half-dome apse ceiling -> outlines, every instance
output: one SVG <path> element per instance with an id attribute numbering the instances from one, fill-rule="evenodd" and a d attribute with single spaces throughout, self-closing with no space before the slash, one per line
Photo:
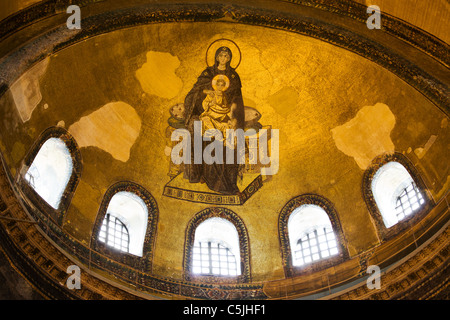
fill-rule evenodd
<path id="1" fill-rule="evenodd" d="M 332 12 L 319 8 L 285 3 L 279 7 L 288 28 L 272 21 L 276 0 L 270 6 L 240 7 L 166 7 L 122 8 L 112 0 L 111 18 L 102 6 L 86 6 L 87 26 L 70 32 L 59 27 L 44 40 L 37 40 L 5 54 L 1 101 L 0 149 L 5 170 L 4 178 L 26 216 L 67 255 L 77 260 L 95 281 L 105 282 L 104 286 L 119 284 L 123 292 L 107 298 L 129 298 L 136 290 L 141 298 L 259 299 L 307 297 L 359 279 L 362 284 L 367 265 L 391 266 L 412 251 L 429 238 L 439 230 L 446 234 L 448 185 L 448 69 L 438 51 L 430 53 L 400 39 L 380 40 L 380 33 L 370 38 L 366 24 L 349 18 L 348 30 L 339 22 L 327 29 L 323 23 Z M 309 26 L 295 31 L 295 17 L 283 12 L 288 4 L 303 14 Z M 399 52 L 403 45 L 416 54 L 411 58 Z M 58 197 L 59 203 L 47 200 L 45 192 Z M 5 209 L 11 218 L 20 218 L 13 210 Z M 101 296 L 107 290 L 100 288 L 90 290 Z M 143 24 L 139 14 L 147 14 L 150 20 Z M 227 134 L 233 132 L 238 135 L 227 141 Z M 397 171 L 386 165 L 394 163 L 399 166 Z M 99 21 L 115 22 L 111 28 Z M 45 141 L 56 141 L 53 150 Z M 46 258 L 52 261 L 52 254 L 44 250 Z M 8 208 L 13 200 L 2 199 Z M 189 19 L 194 14 L 208 18 Z M 134 16 L 139 23 L 129 23 Z M 357 34 L 357 27 L 366 29 Z"/>

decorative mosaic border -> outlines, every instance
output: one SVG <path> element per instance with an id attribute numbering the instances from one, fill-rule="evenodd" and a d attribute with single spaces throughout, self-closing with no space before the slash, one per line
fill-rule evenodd
<path id="1" fill-rule="evenodd" d="M 186 229 L 184 256 L 183 263 L 185 280 L 190 281 L 210 283 L 222 283 L 226 282 L 237 283 L 246 283 L 251 281 L 250 260 L 250 252 L 249 239 L 246 227 L 240 217 L 235 213 L 229 209 L 218 207 L 208 208 L 196 214 L 189 222 Z M 240 260 L 242 274 L 237 277 L 226 277 L 194 276 L 191 269 L 192 263 L 192 250 L 194 245 L 195 231 L 200 224 L 206 220 L 213 217 L 218 217 L 223 218 L 231 222 L 235 226 L 239 236 Z"/>
<path id="2" fill-rule="evenodd" d="M 450 66 L 450 52 L 447 44 L 443 41 L 423 30 L 400 19 L 382 12 L 381 26 L 381 30 L 396 37 L 401 39 L 426 53 L 447 66 Z M 353 1 L 345 0 L 282 0 L 284 1 L 301 5 L 317 8 L 349 17 L 366 24 L 367 16 L 367 6 Z"/>
<path id="3" fill-rule="evenodd" d="M 382 30 L 407 42 L 425 52 L 445 65 L 450 65 L 450 54 L 447 44 L 434 36 L 404 21 L 384 13 L 383 12 L 382 26 Z M 47 0 L 32 5 L 4 19 L 0 25 L 0 39 L 6 37 L 19 30 L 24 28 L 37 21 L 64 11 L 70 5 L 74 2 L 70 0 Z M 352 18 L 358 21 L 365 23 L 367 16 L 367 6 L 348 0 L 283 0 L 282 2 L 287 2 L 298 5 L 312 7 Z M 86 0 L 77 2 L 78 6 L 83 7 L 95 3 L 107 1 L 105 0 Z M 230 5 L 226 5 L 223 11 L 234 16 Z"/>
<path id="4" fill-rule="evenodd" d="M 110 187 L 104 195 L 93 229 L 93 236 L 89 247 L 76 240 L 65 232 L 62 228 L 63 216 L 59 219 L 59 223 L 52 218 L 52 208 L 42 206 L 43 201 L 25 181 L 18 175 L 17 179 L 24 183 L 16 184 L 16 188 L 23 193 L 24 198 L 29 200 L 22 203 L 26 209 L 36 220 L 40 228 L 45 231 L 48 237 L 69 254 L 76 258 L 85 266 L 111 274 L 117 279 L 133 285 L 140 292 L 155 295 L 163 295 L 181 296 L 199 299 L 266 299 L 267 297 L 263 292 L 261 284 L 248 284 L 246 279 L 250 279 L 250 267 L 246 269 L 245 275 L 240 282 L 233 281 L 217 284 L 202 282 L 198 283 L 155 276 L 152 273 L 152 254 L 157 230 L 158 208 L 155 200 L 150 193 L 137 184 L 129 181 L 118 182 Z M 120 191 L 127 191 L 134 192 L 143 199 L 149 208 L 149 220 L 144 247 L 144 257 L 139 257 L 115 252 L 100 244 L 96 239 L 101 224 L 102 218 L 106 213 L 107 205 L 114 194 Z M 73 138 L 61 127 L 51 127 L 41 134 L 27 156 L 26 161 L 30 164 L 44 142 L 51 137 L 59 137 L 67 143 Z M 101 296 L 91 290 L 85 290 L 86 295 L 80 298 L 91 298 L 96 299 Z M 246 230 L 243 236 L 246 250 L 241 252 L 248 252 L 248 236 Z M 0 201 L 0 208 L 4 211 L 10 210 L 3 201 Z M 81 174 L 81 158 L 74 161 L 74 169 L 76 162 L 80 164 L 76 171 Z M 71 150 L 75 150 L 79 153 L 79 148 L 75 144 L 67 147 Z M 16 204 L 14 211 L 20 210 L 21 204 Z M 247 253 L 245 262 L 249 265 L 249 253 Z M 14 197 L 10 195 L 11 201 L 16 201 Z M 154 217 L 150 218 L 150 213 L 154 213 Z M 19 241 L 26 239 L 22 235 Z M 51 251 L 56 255 L 56 248 Z M 75 181 L 71 185 L 76 188 Z M 28 187 L 28 191 L 22 188 Z"/>
<path id="5" fill-rule="evenodd" d="M 0 74 L 0 95 L 6 91 L 11 83 L 31 65 L 50 54 L 95 35 L 131 26 L 152 23 L 160 23 L 182 21 L 212 21 L 225 17 L 231 17 L 231 21 L 245 24 L 263 26 L 311 36 L 342 47 L 371 60 L 391 71 L 414 87 L 428 98 L 448 115 L 450 106 L 448 87 L 436 80 L 430 75 L 390 50 L 370 40 L 341 28 L 309 18 L 289 15 L 263 9 L 250 8 L 236 5 L 218 5 L 206 4 L 184 5 L 160 5 L 149 5 L 106 13 L 86 19 L 86 26 L 81 33 L 68 37 L 62 29 L 49 30 L 49 35 L 57 40 L 57 47 L 49 46 L 40 38 L 34 40 L 21 50 L 21 54 L 9 56 L 0 65 L 0 70 L 8 70 Z M 198 298 L 232 298 L 238 296 L 243 299 L 265 298 L 260 285 L 240 285 L 230 286 L 207 284 L 198 284 L 155 277 L 137 272 L 132 268 L 116 263 L 118 277 L 129 282 L 133 279 L 140 285 L 143 292 L 163 292 Z M 57 14 L 56 4 L 67 7 L 68 0 L 46 1 L 38 4 L 2 21 L 0 30 L 4 31 L 0 37 L 3 39 L 21 28 L 41 19 Z M 392 17 L 396 23 L 387 32 L 397 32 L 399 38 L 408 39 L 412 37 L 418 45 L 424 46 L 423 50 L 440 61 L 448 62 L 448 45 L 437 42 L 435 38 Z M 91 255 L 96 256 L 97 254 L 70 237 L 59 226 L 48 219 L 46 227 L 49 236 L 66 250 L 87 264 L 91 262 Z M 344 0 L 312 0 L 301 3 L 316 7 L 327 6 L 327 10 L 345 15 L 362 17 L 352 11 L 354 7 L 346 7 Z M 104 263 L 115 263 L 99 253 L 98 258 Z M 419 36 L 410 36 L 411 29 Z"/>
<path id="6" fill-rule="evenodd" d="M 448 227 L 419 252 L 397 267 L 382 274 L 380 280 L 381 288 L 377 290 L 371 290 L 365 284 L 332 298 L 332 300 L 438 300 L 448 300 L 449 296 L 449 286 L 448 282 L 449 276 L 450 241 L 449 243 L 450 228 Z"/>
<path id="7" fill-rule="evenodd" d="M 55 232 L 49 232 L 49 228 L 60 228 L 54 224 L 44 225 L 36 217 L 33 212 L 32 216 L 36 218 L 37 225 L 31 220 L 29 215 L 16 197 L 4 170 L 0 167 L 0 205 L 2 216 L 17 220 L 6 220 L 0 219 L 0 238 L 1 248 L 7 255 L 11 262 L 20 273 L 25 276 L 27 281 L 41 293 L 45 298 L 59 300 L 86 299 L 138 299 L 140 298 L 82 271 L 82 285 L 80 290 L 68 290 L 65 284 L 68 277 L 67 267 L 75 263 L 62 253 L 59 248 L 49 241 L 42 233 L 55 237 Z"/>
<path id="8" fill-rule="evenodd" d="M 348 251 L 346 247 L 346 241 L 344 235 L 337 212 L 331 202 L 322 196 L 314 194 L 303 194 L 292 199 L 283 207 L 279 215 L 278 224 L 279 238 L 282 257 L 282 262 L 285 272 L 286 277 L 291 277 L 302 274 L 313 272 L 327 268 L 338 263 L 342 262 L 349 257 Z M 338 255 L 303 266 L 299 267 L 292 265 L 292 253 L 289 240 L 288 225 L 288 220 L 291 213 L 297 208 L 306 204 L 312 204 L 321 207 L 327 213 L 333 228 L 338 246 L 339 251 Z"/>
<path id="9" fill-rule="evenodd" d="M 242 205 L 258 190 L 262 187 L 262 176 L 260 175 L 252 181 L 243 191 L 239 193 L 234 195 L 230 195 L 220 194 L 208 192 L 200 192 L 192 190 L 187 190 L 176 187 L 170 186 L 170 181 L 164 188 L 163 195 L 169 197 L 186 201 L 217 205 Z"/>
<path id="10" fill-rule="evenodd" d="M 20 172 L 17 173 L 16 182 L 24 194 L 32 201 L 35 206 L 49 217 L 54 220 L 54 222 L 61 226 L 62 225 L 67 211 L 81 176 L 82 168 L 82 160 L 80 151 L 76 141 L 70 133 L 65 129 L 61 127 L 50 127 L 43 132 L 36 140 L 25 157 L 22 164 Z M 24 177 L 26 171 L 31 165 L 37 154 L 45 142 L 51 138 L 59 138 L 65 143 L 70 153 L 72 160 L 73 169 L 69 180 L 61 198 L 58 209 L 55 209 L 44 201 L 26 181 Z"/>
<path id="11" fill-rule="evenodd" d="M 261 283 L 238 283 L 234 282 L 214 283 L 187 281 L 153 275 L 150 270 L 143 270 L 142 264 L 133 265 L 132 261 L 109 255 L 108 252 L 102 252 L 89 247 L 78 241 L 69 235 L 58 225 L 47 221 L 40 211 L 33 208 L 24 203 L 27 211 L 37 220 L 38 224 L 56 244 L 62 248 L 70 255 L 76 258 L 79 262 L 93 270 L 98 270 L 106 272 L 119 281 L 127 283 L 140 292 L 165 297 L 174 297 L 181 296 L 185 298 L 202 299 L 221 299 L 225 300 L 232 299 L 250 300 L 267 298 L 263 291 L 263 287 Z M 23 210 L 19 204 L 17 204 L 14 211 Z M 56 249 L 51 248 L 54 255 Z M 10 201 L 18 201 L 14 199 Z M 143 263 L 144 259 L 140 261 Z"/>
<path id="12" fill-rule="evenodd" d="M 392 72 L 424 95 L 430 100 L 446 114 L 450 114 L 450 93 L 447 84 L 442 83 L 428 73 L 405 58 L 397 54 L 392 50 L 372 40 L 341 27 L 311 18 L 292 15 L 273 13 L 262 10 L 243 8 L 237 8 L 234 10 L 236 17 L 236 21 L 241 23 L 275 28 L 308 36 L 319 39 L 338 46 L 355 53 L 378 64 L 382 67 Z"/>
<path id="13" fill-rule="evenodd" d="M 375 225 L 380 241 L 386 241 L 392 238 L 409 227 L 410 225 L 415 223 L 425 216 L 435 205 L 434 200 L 429 195 L 425 184 L 418 171 L 408 158 L 401 153 L 395 152 L 396 153 L 383 154 L 376 157 L 365 171 L 363 176 L 362 185 L 362 192 L 364 200 L 371 215 L 374 221 Z M 417 186 L 422 192 L 425 202 L 425 204 L 419 212 L 406 218 L 389 228 L 386 227 L 373 195 L 371 184 L 374 177 L 378 170 L 384 165 L 393 161 L 398 162 L 404 166 L 415 182 Z"/>
<path id="14" fill-rule="evenodd" d="M 121 181 L 111 186 L 104 195 L 95 221 L 91 238 L 91 248 L 108 257 L 110 257 L 116 261 L 132 267 L 143 272 L 147 272 L 151 273 L 153 247 L 155 243 L 157 229 L 157 225 L 159 212 L 156 201 L 150 193 L 143 187 L 136 183 L 128 181 Z M 147 207 L 148 213 L 147 229 L 144 240 L 143 256 L 141 257 L 115 250 L 98 241 L 98 237 L 103 220 L 107 212 L 107 209 L 111 199 L 117 193 L 124 191 L 134 193 L 142 199 Z M 102 261 L 98 259 L 98 265 L 102 267 Z"/>
<path id="15" fill-rule="evenodd" d="M 24 224 L 13 221 L 7 222 L 0 220 L 0 232 L 2 247 L 7 250 L 9 256 L 22 273 L 28 276 L 28 281 L 39 288 L 44 289 L 47 296 L 59 299 L 73 298 L 82 299 L 140 299 L 141 297 L 118 288 L 87 273 L 83 273 L 83 285 L 81 290 L 71 290 L 76 296 L 68 297 L 66 288 L 60 285 L 67 279 L 66 267 L 74 263 L 65 256 L 38 231 L 34 224 Z M 382 283 L 390 283 L 381 291 L 371 292 L 365 286 L 339 296 L 335 299 L 358 299 L 362 298 L 375 299 L 409 298 L 412 294 L 413 298 L 421 297 L 424 293 L 426 298 L 445 297 L 445 287 L 441 286 L 430 295 L 425 286 L 436 284 L 442 284 L 448 271 L 448 230 L 442 234 L 427 247 L 416 254 L 409 260 L 382 278 Z M 162 278 L 140 273 L 118 263 L 116 267 L 130 270 L 131 274 L 138 275 L 133 278 L 137 290 L 143 293 L 163 295 L 188 297 L 198 299 L 268 299 L 261 284 L 222 285 L 206 284 L 198 284 Z M 4 170 L 0 167 L 0 207 L 4 216 L 28 220 L 28 216 L 14 195 Z M 58 226 L 50 223 L 44 231 L 59 245 L 63 244 L 69 254 L 81 259 L 85 266 L 89 265 L 90 250 L 60 230 Z M 122 280 L 127 281 L 113 270 L 105 270 Z M 430 250 L 430 246 L 439 251 L 439 256 L 433 256 Z M 417 269 L 417 262 L 421 263 L 424 267 Z M 279 298 L 287 298 L 284 292 Z M 440 247 L 446 243 L 446 248 Z"/>
<path id="16" fill-rule="evenodd" d="M 227 18 L 234 22 L 278 29 L 313 37 L 344 48 L 377 63 L 384 68 L 392 72 L 422 93 L 445 113 L 450 114 L 450 97 L 448 85 L 442 83 L 426 72 L 392 50 L 372 40 L 341 27 L 312 18 L 262 8 L 248 7 L 234 4 L 230 5 L 207 3 L 203 4 L 149 4 L 103 13 L 83 19 L 83 28 L 78 32 L 68 33 L 66 28 L 62 27 L 49 31 L 46 35 L 29 42 L 26 48 L 22 48 L 17 57 L 11 56 L 0 64 L 0 81 L 0 95 L 7 91 L 8 86 L 24 72 L 26 68 L 47 56 L 69 46 L 93 36 L 109 32 L 123 28 L 154 23 L 187 22 L 197 22 L 216 21 L 223 18 Z M 430 55 L 448 62 L 450 52 L 448 45 L 421 30 L 390 17 L 395 23 L 390 28 L 398 33 L 401 39 L 409 39 L 410 34 L 415 35 L 415 44 L 425 46 L 422 50 L 430 50 Z M 361 15 L 365 6 L 354 4 L 350 5 L 347 0 L 335 0 L 329 1 L 319 0 L 301 1 L 301 5 L 306 5 L 344 15 L 360 20 L 368 14 Z M 17 18 L 21 21 L 13 24 L 17 27 L 28 24 L 34 21 L 21 13 L 10 17 L 4 23 L 13 21 Z M 54 14 L 53 9 L 46 9 L 42 6 L 33 7 L 33 10 L 43 10 L 42 16 Z M 11 26 L 8 33 L 12 34 L 15 29 Z M 52 46 L 47 42 L 52 41 Z"/>

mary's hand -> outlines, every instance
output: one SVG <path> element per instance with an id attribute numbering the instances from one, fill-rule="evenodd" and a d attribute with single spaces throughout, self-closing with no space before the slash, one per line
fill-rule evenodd
<path id="1" fill-rule="evenodd" d="M 203 90 L 203 94 L 204 93 L 211 97 L 214 97 L 215 93 L 214 95 L 214 90 Z"/>

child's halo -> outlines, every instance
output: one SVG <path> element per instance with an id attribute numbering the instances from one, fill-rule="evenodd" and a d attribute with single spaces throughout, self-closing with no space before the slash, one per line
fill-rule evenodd
<path id="1" fill-rule="evenodd" d="M 220 74 L 217 74 L 212 80 L 212 86 L 214 90 L 217 90 L 217 86 L 216 86 L 218 79 L 226 81 L 225 82 L 225 88 L 222 90 L 225 91 L 229 88 L 230 84 L 230 81 L 228 77 L 224 75 Z"/>

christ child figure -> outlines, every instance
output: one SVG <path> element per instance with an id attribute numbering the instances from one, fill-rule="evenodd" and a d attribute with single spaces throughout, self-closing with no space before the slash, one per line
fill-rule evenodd
<path id="1" fill-rule="evenodd" d="M 214 90 L 203 90 L 207 95 L 202 104 L 204 111 L 200 116 L 200 120 L 202 121 L 202 128 L 203 134 L 206 130 L 213 129 L 218 129 L 222 134 L 224 140 L 226 136 L 226 129 L 233 129 L 232 106 L 230 106 L 224 93 L 229 88 L 229 79 L 224 75 L 219 74 L 214 77 L 212 81 L 212 86 Z"/>

